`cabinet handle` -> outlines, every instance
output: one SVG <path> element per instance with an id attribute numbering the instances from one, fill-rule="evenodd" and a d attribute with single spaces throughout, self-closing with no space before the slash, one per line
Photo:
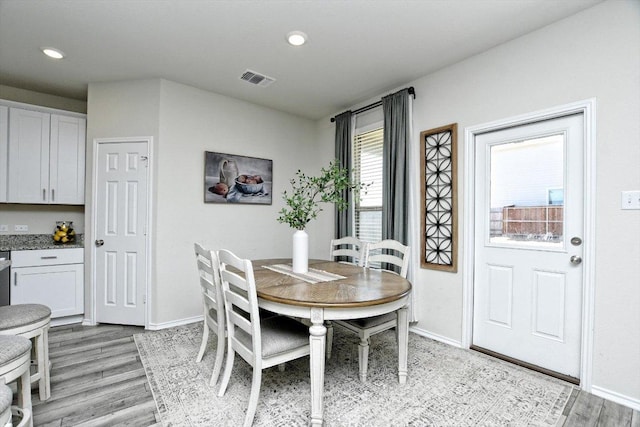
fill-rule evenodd
<path id="1" fill-rule="evenodd" d="M 51 193 L 52 201 L 55 201 L 55 190 L 53 189 L 52 188 Z"/>
<path id="2" fill-rule="evenodd" d="M 42 256 L 41 259 L 57 259 L 57 256 Z"/>
<path id="3" fill-rule="evenodd" d="M 46 189 L 43 188 L 43 201 L 46 201 Z"/>
<path id="4" fill-rule="evenodd" d="M 16 273 L 18 272 L 14 273 L 14 287 L 17 287 L 18 285 L 18 273 Z"/>

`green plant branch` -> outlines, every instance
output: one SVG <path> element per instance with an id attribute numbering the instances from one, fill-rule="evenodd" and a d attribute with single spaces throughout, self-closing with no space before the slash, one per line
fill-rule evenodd
<path id="1" fill-rule="evenodd" d="M 350 181 L 348 169 L 340 167 L 339 161 L 335 160 L 329 164 L 328 168 L 322 168 L 319 176 L 315 177 L 306 175 L 300 169 L 296 173 L 296 177 L 290 180 L 292 188 L 291 192 L 283 191 L 283 197 L 287 206 L 279 211 L 278 222 L 287 224 L 291 227 L 300 230 L 304 230 L 309 222 L 317 217 L 323 209 L 320 203 L 334 203 L 339 211 L 347 208 L 348 204 L 342 195 L 345 190 L 353 193 L 356 198 L 361 190 L 365 190 L 371 184 L 355 184 Z"/>

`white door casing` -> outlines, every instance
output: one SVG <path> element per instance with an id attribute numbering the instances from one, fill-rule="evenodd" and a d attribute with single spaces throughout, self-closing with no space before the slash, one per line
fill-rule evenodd
<path id="1" fill-rule="evenodd" d="M 100 323 L 110 323 L 146 326 L 148 321 L 146 300 L 148 292 L 150 247 L 148 238 L 150 203 L 150 162 L 151 138 L 136 138 L 98 139 L 95 144 L 94 167 L 94 231 L 95 242 L 93 242 L 94 268 L 95 322 Z"/>
<path id="2" fill-rule="evenodd" d="M 474 317 L 473 324 L 473 345 L 481 347 L 574 378 L 579 378 L 582 304 L 582 267 L 576 259 L 582 259 L 583 219 L 582 184 L 583 174 L 583 115 L 573 115 L 486 133 L 476 136 Z M 561 188 L 561 204 L 549 205 L 549 187 Z M 492 214 L 504 219 L 496 221 L 498 230 L 491 230 Z M 502 208 L 514 204 L 514 208 Z"/>
<path id="3" fill-rule="evenodd" d="M 587 391 L 591 390 L 593 339 L 595 254 L 595 98 L 524 115 L 475 126 L 465 129 L 465 197 L 464 222 L 465 226 L 464 241 L 463 300 L 463 328 L 462 345 L 469 348 L 474 342 L 474 302 L 478 297 L 474 285 L 477 272 L 474 265 L 482 258 L 475 252 L 485 241 L 477 241 L 479 235 L 483 235 L 477 228 L 484 228 L 484 224 L 476 224 L 475 212 L 479 209 L 476 205 L 477 189 L 476 160 L 478 140 L 484 134 L 533 123 L 578 114 L 583 118 L 583 152 L 580 156 L 584 167 L 581 176 L 583 185 L 582 194 L 577 196 L 585 203 L 582 218 L 582 262 L 578 269 L 582 274 L 580 303 L 581 311 L 579 315 L 581 326 L 577 332 L 578 338 L 579 366 L 576 376 L 580 378 L 580 386 Z M 564 283 L 565 277 L 561 270 L 552 268 L 548 274 L 540 269 L 530 272 L 529 281 L 535 285 L 545 285 L 540 289 L 553 289 L 551 283 Z M 501 275 L 507 279 L 511 277 L 509 260 L 502 258 L 491 271 L 497 278 Z M 565 233 L 564 249 L 567 263 L 575 248 L 570 242 L 571 230 Z M 529 252 L 525 249 L 510 249 L 514 251 Z M 556 307 L 560 306 L 559 301 L 553 301 Z M 532 317 L 540 313 L 530 315 L 529 320 L 536 320 Z M 540 293 L 537 298 L 544 298 L 544 293 Z M 535 295 L 530 288 L 532 300 Z M 501 284 L 509 284 L 506 279 Z"/>

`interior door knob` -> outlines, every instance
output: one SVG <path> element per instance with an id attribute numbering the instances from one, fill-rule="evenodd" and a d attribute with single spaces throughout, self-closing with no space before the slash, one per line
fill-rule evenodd
<path id="1" fill-rule="evenodd" d="M 570 261 L 572 263 L 570 264 L 577 265 L 581 264 L 582 260 L 582 259 L 580 256 L 574 255 L 570 257 Z"/>
<path id="2" fill-rule="evenodd" d="M 96 246 L 99 247 L 104 245 L 104 240 L 96 240 L 95 243 Z"/>

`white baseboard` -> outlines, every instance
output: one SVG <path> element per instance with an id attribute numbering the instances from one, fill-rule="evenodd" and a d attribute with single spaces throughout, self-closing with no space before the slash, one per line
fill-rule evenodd
<path id="1" fill-rule="evenodd" d="M 147 330 L 160 330 L 178 326 L 181 326 L 193 323 L 200 322 L 204 320 L 204 315 L 200 315 L 189 318 L 180 319 L 168 322 L 156 323 L 149 323 Z"/>
<path id="2" fill-rule="evenodd" d="M 84 318 L 82 322 L 82 326 L 96 326 L 96 322 L 91 318 Z"/>
<path id="3" fill-rule="evenodd" d="M 414 327 L 409 327 L 409 331 L 421 336 L 435 340 L 455 347 L 462 348 L 461 341 L 454 340 L 448 337 L 433 333 L 426 330 Z"/>
<path id="4" fill-rule="evenodd" d="M 617 403 L 631 408 L 637 411 L 640 411 L 640 399 L 634 398 L 594 385 L 592 385 L 591 389 L 591 393 L 597 396 Z"/>
<path id="5" fill-rule="evenodd" d="M 74 316 L 69 316 L 51 319 L 50 324 L 51 327 L 66 325 L 71 324 L 75 324 L 83 322 L 83 315 L 78 315 Z"/>

